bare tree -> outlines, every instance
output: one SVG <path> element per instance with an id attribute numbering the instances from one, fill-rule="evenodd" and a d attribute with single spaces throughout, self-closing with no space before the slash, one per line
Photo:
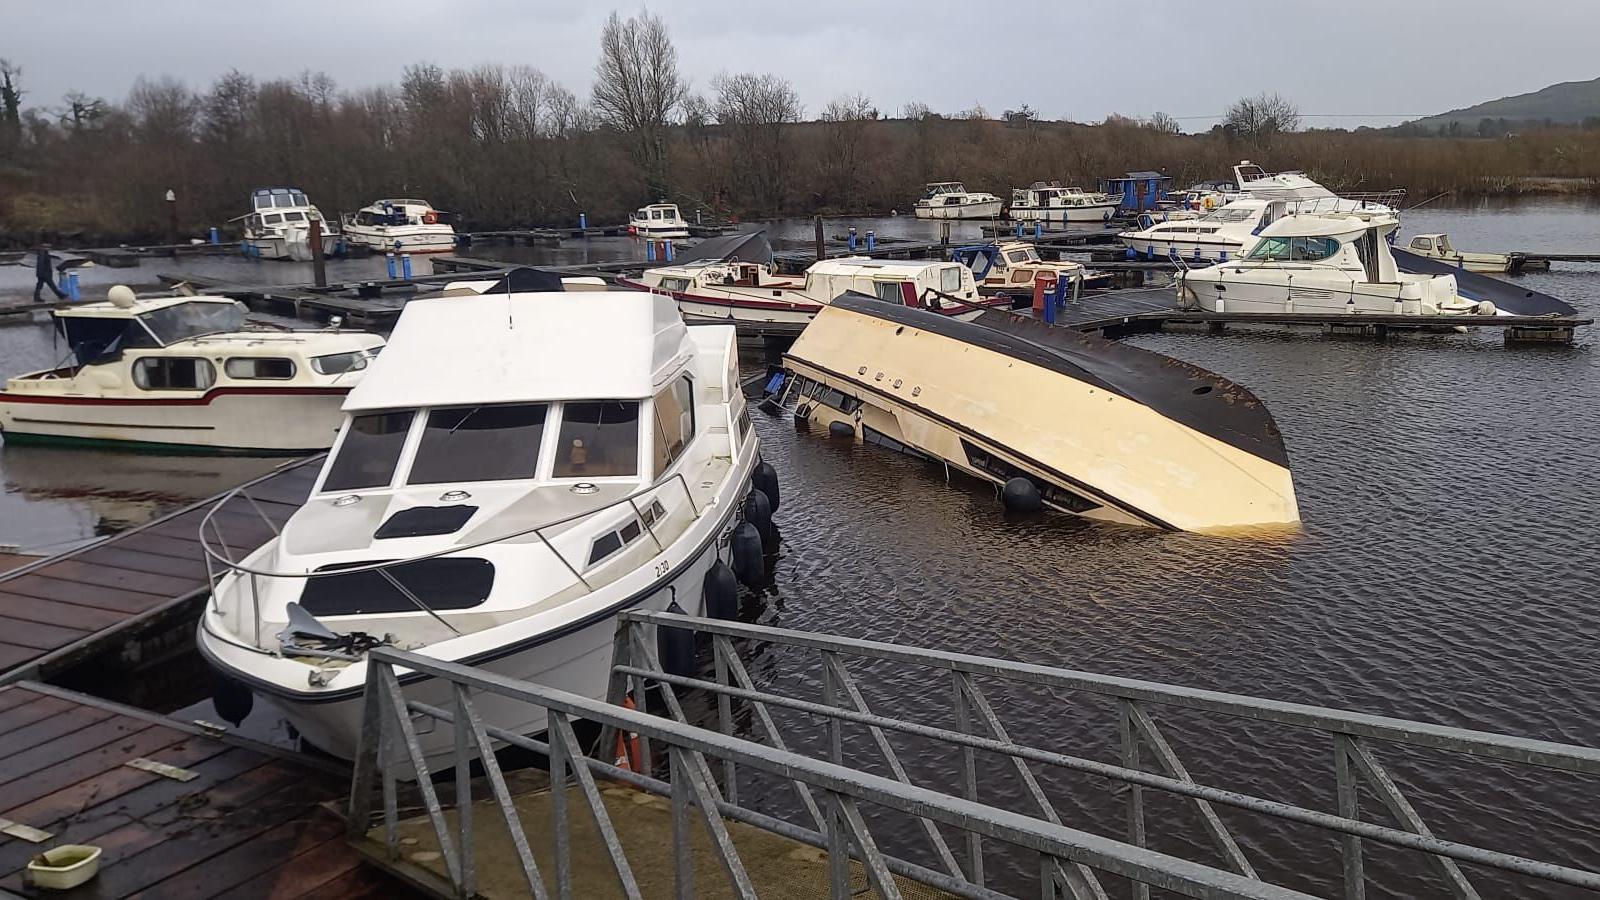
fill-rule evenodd
<path id="1" fill-rule="evenodd" d="M 21 102 L 24 92 L 21 87 L 22 68 L 7 59 L 0 58 L 0 123 L 8 135 L 14 136 L 20 133 L 21 123 Z"/>
<path id="2" fill-rule="evenodd" d="M 1298 130 L 1300 123 L 1300 116 L 1297 107 L 1285 98 L 1275 93 L 1264 93 L 1253 97 L 1242 98 L 1230 106 L 1223 117 L 1225 130 L 1241 139 L 1263 148 L 1267 147 L 1277 135 Z"/>
<path id="3" fill-rule="evenodd" d="M 864 155 L 868 122 L 877 119 L 877 111 L 865 95 L 857 93 L 834 99 L 824 108 L 819 118 L 823 125 L 823 144 L 819 159 L 819 170 L 822 177 L 824 204 L 835 206 L 859 203 L 858 191 L 865 162 Z"/>
<path id="4" fill-rule="evenodd" d="M 1157 111 L 1146 121 L 1146 127 L 1163 134 L 1180 134 L 1182 129 L 1178 121 L 1173 117 L 1165 112 Z"/>
<path id="5" fill-rule="evenodd" d="M 901 117 L 909 120 L 920 121 L 936 115 L 927 104 L 919 101 L 913 101 L 904 105 L 901 110 Z"/>
<path id="6" fill-rule="evenodd" d="M 678 69 L 676 51 L 661 19 L 647 12 L 623 21 L 614 10 L 604 26 L 591 103 L 599 120 L 633 137 L 633 151 L 645 175 L 651 197 L 665 196 L 668 190 L 666 142 L 667 130 L 687 91 Z"/>
<path id="7" fill-rule="evenodd" d="M 787 81 L 772 74 L 741 73 L 734 75 L 719 74 L 713 82 L 717 95 L 714 106 L 717 122 L 728 130 L 733 144 L 733 166 L 736 178 L 747 190 L 749 198 L 758 209 L 776 209 L 782 205 L 790 142 L 784 139 L 784 126 L 799 121 L 803 111 L 796 92 Z"/>

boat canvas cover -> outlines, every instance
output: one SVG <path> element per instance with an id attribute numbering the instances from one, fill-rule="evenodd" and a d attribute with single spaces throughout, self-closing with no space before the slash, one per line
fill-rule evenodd
<path id="1" fill-rule="evenodd" d="M 1505 280 L 1469 271 L 1450 262 L 1421 256 L 1399 247 L 1392 247 L 1391 252 L 1399 269 L 1406 273 L 1436 275 L 1452 275 L 1456 278 L 1457 294 L 1473 301 L 1491 301 L 1500 311 L 1519 316 L 1576 315 L 1576 308 L 1551 295 L 1525 288 Z"/>
<path id="2" fill-rule="evenodd" d="M 680 264 L 697 261 L 739 261 L 770 265 L 773 260 L 773 249 L 764 229 L 752 232 L 729 235 L 707 239 L 692 247 L 677 254 L 675 260 Z"/>
<path id="3" fill-rule="evenodd" d="M 649 398 L 676 363 L 692 352 L 689 334 L 670 297 L 632 291 L 494 293 L 415 300 L 406 305 L 382 354 L 372 361 L 363 378 L 350 393 L 342 407 L 346 412 L 458 405 L 481 405 L 578 399 L 627 400 Z"/>
<path id="4" fill-rule="evenodd" d="M 1175 358 L 1002 311 L 988 310 L 970 323 L 922 310 L 890 304 L 864 294 L 846 293 L 832 302 L 835 307 L 916 327 L 1055 371 L 1137 402 L 1178 423 L 1265 460 L 1288 468 L 1288 455 L 1280 431 L 1266 406 L 1244 387 L 1220 375 Z"/>

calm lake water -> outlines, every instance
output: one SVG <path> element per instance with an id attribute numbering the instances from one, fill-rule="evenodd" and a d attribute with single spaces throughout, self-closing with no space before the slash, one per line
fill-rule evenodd
<path id="1" fill-rule="evenodd" d="M 797 431 L 787 419 L 757 417 L 757 427 L 783 484 L 782 548 L 772 588 L 747 600 L 746 614 L 785 626 L 922 645 L 1593 745 L 1600 744 L 1600 660 L 1593 645 L 1600 626 L 1600 498 L 1600 359 L 1591 328 L 1571 347 L 1504 348 L 1498 334 L 1399 337 L 1386 341 L 1326 339 L 1313 332 L 1142 336 L 1135 343 L 1203 365 L 1247 385 L 1272 409 L 1290 450 L 1304 528 L 1276 541 L 1242 541 L 1091 525 L 1065 516 L 1007 517 L 987 486 L 960 480 L 947 485 L 939 467 Z M 232 485 L 277 462 L 5 447 L 0 454 L 0 542 L 40 549 L 127 526 Z M 1594 865 L 1600 832 L 1592 785 L 1558 776 L 1508 776 L 1491 767 L 1446 764 L 1377 746 L 1437 832 L 1509 850 Z M 1332 809 L 1331 751 L 1271 729 L 1222 728 L 1155 710 L 1195 776 L 1249 792 Z M 1447 230 L 1461 250 L 1600 250 L 1600 209 L 1581 203 L 1422 209 L 1406 214 L 1403 235 Z M 1109 707 L 1080 698 L 998 690 L 992 697 L 1012 734 L 1038 746 L 1110 758 L 1117 728 Z M 1336 890 L 1335 842 L 1317 834 L 1224 812 L 1257 867 L 1324 894 Z M 877 707 L 948 724 L 948 683 L 897 666 L 854 669 Z M 1121 799 L 1093 781 L 1045 777 L 1066 823 L 1121 834 Z M 1518 283 L 1563 297 L 1589 316 L 1600 312 L 1600 268 L 1560 265 L 1552 272 L 1519 276 Z M 48 328 L 37 322 L 0 325 L 0 367 L 5 375 L 54 362 Z M 752 666 L 759 681 L 817 696 L 813 660 L 762 648 Z M 1153 815 L 1173 818 L 1152 830 L 1152 846 L 1211 858 L 1191 812 L 1152 799 Z M 1374 897 L 1438 893 L 1415 857 L 1374 851 L 1367 864 L 1375 878 L 1405 872 Z M 637 244 L 619 238 L 558 251 L 521 247 L 506 256 L 570 263 L 638 254 Z M 899 740 L 909 767 L 930 785 L 952 785 L 956 762 L 948 751 Z M 293 265 L 218 259 L 183 263 L 205 273 L 249 271 L 248 280 L 307 280 Z M 905 218 L 858 222 L 886 236 L 934 238 L 937 226 Z M 817 751 L 824 736 L 814 722 L 789 717 L 791 743 Z M 1021 785 L 996 769 L 991 790 L 1020 810 Z M 1573 896 L 1486 880 L 1486 895 Z M 999 858 L 1000 880 L 1022 879 L 1032 860 Z M 778 223 L 774 237 L 810 241 L 809 222 Z M 887 835 L 917 852 L 912 826 L 891 821 Z M 150 262 L 105 281 L 145 277 L 164 267 Z M 254 733 L 283 736 L 277 722 L 246 721 Z M 204 701 L 183 714 L 217 718 Z M 1369 794 L 1363 809 L 1387 822 Z M 381 259 L 338 264 L 382 269 Z M 176 694 L 167 709 L 200 698 Z"/>

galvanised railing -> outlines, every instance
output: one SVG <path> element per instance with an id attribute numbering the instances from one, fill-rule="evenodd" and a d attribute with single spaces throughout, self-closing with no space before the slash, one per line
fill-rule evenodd
<path id="1" fill-rule="evenodd" d="M 704 825 L 735 896 L 757 896 L 723 819 L 745 823 L 828 851 L 831 896 L 849 897 L 849 858 L 857 859 L 880 897 L 900 897 L 895 875 L 963 897 L 1008 897 L 985 876 L 986 856 L 1031 854 L 1037 861 L 1036 897 L 1105 898 L 1104 875 L 1126 880 L 1134 898 L 1149 898 L 1151 888 L 1197 897 L 1306 897 L 1290 887 L 1264 882 L 1217 810 L 1227 807 L 1316 829 L 1338 842 L 1345 898 L 1365 898 L 1364 848 L 1370 842 L 1419 853 L 1434 865 L 1441 890 L 1454 898 L 1480 896 L 1460 868 L 1463 863 L 1569 887 L 1600 889 L 1597 872 L 1436 837 L 1377 758 L 1373 741 L 1586 775 L 1600 774 L 1600 750 L 1010 661 L 721 620 L 640 611 L 621 614 L 613 647 L 612 679 L 606 703 L 384 647 L 371 652 L 364 725 L 350 805 L 351 837 L 364 837 L 372 819 L 373 786 L 381 777 L 386 844 L 399 857 L 396 780 L 426 766 L 412 720 L 423 716 L 454 730 L 458 827 L 452 832 L 430 781 L 418 782 L 454 891 L 466 897 L 476 888 L 468 763 L 480 756 L 533 896 L 550 895 L 490 747 L 503 743 L 550 755 L 556 896 L 570 896 L 572 880 L 565 783 L 575 780 L 600 833 L 623 894 L 638 897 L 637 884 L 597 788 L 597 774 L 672 799 L 677 895 L 694 896 L 689 857 L 691 815 Z M 1152 715 L 1155 706 L 1302 729 L 1331 743 L 1336 814 L 1207 785 L 1192 777 Z M 1010 737 L 978 680 L 1098 694 L 1117 703 L 1118 762 L 1110 763 L 1025 745 Z M 956 729 L 874 713 L 849 669 L 849 661 L 912 666 L 926 685 L 949 684 Z M 1127 835 L 1121 840 L 1064 825 L 1035 770 L 1042 766 L 1109 779 L 1125 791 Z M 1162 791 L 1189 804 L 1227 870 L 1148 849 L 1150 827 L 1175 821 L 1146 815 L 1147 791 Z M 734 642 L 817 654 L 822 696 L 814 701 L 757 687 Z M 959 760 L 959 796 L 915 784 L 889 739 L 891 733 L 914 738 L 923 759 L 929 747 L 946 748 Z M 659 661 L 656 637 L 663 626 L 710 638 L 715 680 L 665 672 Z M 514 734 L 480 721 L 472 698 L 487 692 L 547 709 L 547 740 Z M 1005 810 L 980 797 L 979 754 L 1002 759 L 1024 785 L 1031 814 Z M 872 830 L 896 815 L 913 820 L 937 862 L 931 867 L 888 853 Z M 740 803 L 740 780 L 786 783 L 798 801 L 799 824 Z M 794 711 L 825 723 L 826 760 L 792 752 L 772 711 Z M 454 703 L 447 710 L 405 699 L 396 666 L 452 682 Z M 626 767 L 584 756 L 571 727 L 574 718 L 601 724 L 600 748 L 610 748 L 619 730 L 638 736 L 624 746 Z M 844 727 L 863 728 L 891 775 L 873 774 L 845 756 Z M 687 689 L 715 699 L 716 729 L 692 725 L 678 693 Z M 1398 828 L 1360 819 L 1362 785 L 1395 817 Z M 652 715 L 623 705 L 625 698 L 645 698 L 654 687 L 671 717 Z M 737 736 L 736 702 L 761 741 Z M 401 766 L 382 766 L 398 749 L 408 761 Z"/>

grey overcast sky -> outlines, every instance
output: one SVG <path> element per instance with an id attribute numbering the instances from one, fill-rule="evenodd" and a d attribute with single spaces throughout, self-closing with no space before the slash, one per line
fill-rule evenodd
<path id="1" fill-rule="evenodd" d="M 692 89 L 706 91 L 717 72 L 773 72 L 792 82 L 810 116 L 835 95 L 861 91 L 888 115 L 914 100 L 948 113 L 980 104 L 993 115 L 1026 101 L 1046 118 L 1096 121 L 1113 112 L 1142 117 L 1159 110 L 1182 118 L 1188 130 L 1203 130 L 1234 98 L 1271 89 L 1298 103 L 1309 125 L 1387 124 L 1565 81 L 1600 78 L 1600 0 L 1346 0 L 1284 3 L 1241 0 L 1059 0 L 1055 2 L 861 0 L 848 4 L 768 0 L 655 2 L 647 7 L 666 19 Z M 201 90 L 232 67 L 262 79 L 324 70 L 344 88 L 397 82 L 405 65 L 425 60 L 450 69 L 491 62 L 530 64 L 586 98 L 602 24 L 613 4 L 573 0 L 278 0 L 268 5 L 210 0 L 0 0 L 0 55 L 23 66 L 28 106 L 56 106 L 69 89 L 120 101 L 137 75 L 172 75 Z M 643 7 L 624 3 L 624 16 Z"/>

